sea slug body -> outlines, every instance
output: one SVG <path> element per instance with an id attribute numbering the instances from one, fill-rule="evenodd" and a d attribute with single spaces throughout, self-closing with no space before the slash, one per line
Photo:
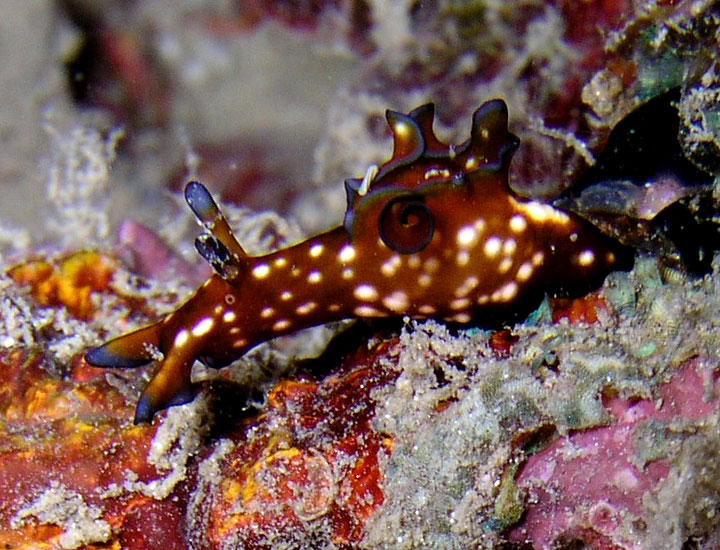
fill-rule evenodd
<path id="1" fill-rule="evenodd" d="M 599 286 L 610 271 L 631 267 L 634 253 L 576 215 L 546 204 L 517 197 L 508 186 L 508 166 L 519 141 L 508 129 L 507 107 L 501 99 L 485 102 L 473 115 L 471 137 L 454 148 L 440 142 L 433 132 L 434 106 L 428 103 L 407 114 L 386 112 L 395 143 L 392 158 L 364 178 L 345 181 L 348 205 L 343 225 L 290 247 L 261 256 L 249 256 L 233 236 L 230 227 L 206 188 L 198 182 L 189 182 L 184 192 L 188 204 L 206 231 L 195 240 L 198 252 L 216 271 L 182 306 L 156 323 L 114 339 L 86 353 L 87 363 L 103 367 L 134 367 L 150 363 L 158 350 L 163 357 L 137 405 L 135 422 L 149 422 L 158 410 L 192 400 L 190 372 L 195 359 L 220 369 L 263 341 L 311 326 L 345 318 L 403 316 L 441 319 L 448 322 L 494 324 L 534 307 L 545 293 L 580 294 Z"/>

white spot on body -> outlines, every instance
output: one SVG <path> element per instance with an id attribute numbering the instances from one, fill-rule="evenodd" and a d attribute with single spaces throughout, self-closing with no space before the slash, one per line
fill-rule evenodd
<path id="1" fill-rule="evenodd" d="M 383 314 L 375 308 L 367 305 L 362 305 L 364 306 L 359 306 L 354 309 L 354 315 L 361 317 L 374 317 L 383 316 Z"/>
<path id="2" fill-rule="evenodd" d="M 339 260 L 344 263 L 351 262 L 356 256 L 356 252 L 354 248 L 350 245 L 346 245 L 342 247 L 338 256 Z"/>
<path id="3" fill-rule="evenodd" d="M 189 334 L 187 330 L 183 329 L 178 332 L 175 337 L 173 344 L 174 346 L 179 348 L 184 346 L 187 342 L 189 338 Z"/>
<path id="4" fill-rule="evenodd" d="M 319 271 L 315 270 L 308 274 L 307 281 L 312 284 L 316 284 L 322 281 L 322 275 Z"/>
<path id="5" fill-rule="evenodd" d="M 484 252 L 488 258 L 492 258 L 496 256 L 500 251 L 501 246 L 502 242 L 498 237 L 492 236 L 485 241 L 484 248 Z"/>
<path id="6" fill-rule="evenodd" d="M 417 281 L 419 286 L 426 288 L 430 286 L 432 282 L 432 278 L 429 274 L 425 273 L 423 273 L 418 277 Z"/>
<path id="7" fill-rule="evenodd" d="M 459 298 L 461 299 L 456 299 L 452 301 L 451 300 L 450 307 L 454 310 L 462 310 L 468 307 L 471 303 L 470 299 L 466 298 Z"/>
<path id="8" fill-rule="evenodd" d="M 426 181 L 432 178 L 437 177 L 450 178 L 450 171 L 446 169 L 430 168 L 425 172 L 424 177 Z"/>
<path id="9" fill-rule="evenodd" d="M 386 261 L 381 265 L 381 272 L 384 276 L 389 277 L 393 277 L 402 263 L 402 260 L 398 254 L 394 254 Z"/>
<path id="10" fill-rule="evenodd" d="M 408 266 L 412 269 L 416 269 L 420 267 L 421 263 L 420 257 L 416 254 L 412 254 L 408 259 Z"/>
<path id="11" fill-rule="evenodd" d="M 460 251 L 459 251 L 456 257 L 456 261 L 457 265 L 461 267 L 465 266 L 469 263 L 470 257 L 470 253 L 466 250 L 462 250 Z"/>
<path id="12" fill-rule="evenodd" d="M 262 263 L 256 265 L 252 270 L 253 276 L 258 279 L 262 279 L 268 276 L 270 272 L 270 268 L 266 263 Z"/>
<path id="13" fill-rule="evenodd" d="M 374 301 L 378 299 L 378 293 L 376 289 L 372 286 L 368 284 L 361 284 L 354 288 L 354 295 L 358 300 L 369 301 Z"/>
<path id="14" fill-rule="evenodd" d="M 525 219 L 522 215 L 517 214 L 512 216 L 509 222 L 509 226 L 512 231 L 516 233 L 520 233 L 524 231 L 527 227 L 527 223 Z"/>
<path id="15" fill-rule="evenodd" d="M 230 310 L 227 310 L 223 315 L 223 320 L 227 323 L 231 323 L 235 321 L 236 319 L 236 313 Z"/>
<path id="16" fill-rule="evenodd" d="M 511 268 L 513 264 L 513 262 L 512 258 L 506 257 L 505 256 L 498 266 L 498 272 L 502 274 L 507 273 Z"/>
<path id="17" fill-rule="evenodd" d="M 595 259 L 595 255 L 593 251 L 588 248 L 579 254 L 578 259 L 578 263 L 582 266 L 586 267 L 591 265 Z"/>
<path id="18" fill-rule="evenodd" d="M 393 132 L 399 139 L 403 140 L 408 139 L 411 130 L 409 126 L 406 122 L 396 120 L 392 128 Z"/>
<path id="19" fill-rule="evenodd" d="M 332 312 L 336 312 L 340 310 L 341 308 L 340 304 L 332 304 L 327 307 L 328 311 Z"/>
<path id="20" fill-rule="evenodd" d="M 457 245 L 464 248 L 469 248 L 473 246 L 477 243 L 479 236 L 478 231 L 472 226 L 467 225 L 462 227 L 458 232 L 456 238 Z"/>
<path id="21" fill-rule="evenodd" d="M 440 264 L 439 260 L 435 257 L 429 257 L 424 263 L 424 270 L 429 273 L 434 273 L 440 268 Z"/>
<path id="22" fill-rule="evenodd" d="M 450 320 L 455 322 L 462 323 L 468 323 L 472 318 L 472 317 L 469 313 L 465 312 L 461 313 L 459 313 L 452 317 Z"/>
<path id="23" fill-rule="evenodd" d="M 437 312 L 435 307 L 431 305 L 426 304 L 421 306 L 418 309 L 419 312 L 425 315 L 433 315 Z"/>
<path id="24" fill-rule="evenodd" d="M 341 274 L 344 279 L 350 279 L 354 277 L 354 270 L 348 267 L 343 269 Z"/>
<path id="25" fill-rule="evenodd" d="M 533 265 L 529 262 L 525 262 L 520 265 L 516 274 L 516 279 L 521 282 L 527 281 L 531 277 L 533 270 Z"/>
<path id="26" fill-rule="evenodd" d="M 273 261 L 274 264 L 276 268 L 282 268 L 286 266 L 288 262 L 286 258 L 283 257 L 279 257 Z"/>
<path id="27" fill-rule="evenodd" d="M 307 314 L 311 312 L 317 307 L 317 303 L 310 301 L 312 302 L 307 302 L 303 304 L 302 304 L 296 308 L 296 312 L 301 315 L 303 315 Z"/>
<path id="28" fill-rule="evenodd" d="M 517 247 L 517 243 L 514 239 L 510 238 L 505 241 L 502 248 L 503 249 L 503 253 L 507 256 L 512 256 L 515 252 Z"/>
<path id="29" fill-rule="evenodd" d="M 198 337 L 202 336 L 208 333 L 212 328 L 214 324 L 214 320 L 209 317 L 205 317 L 195 324 L 191 331 L 193 336 Z"/>
<path id="30" fill-rule="evenodd" d="M 454 295 L 458 298 L 462 298 L 466 296 L 479 285 L 479 280 L 476 276 L 472 275 L 467 278 L 462 284 L 462 285 L 457 288 Z"/>
<path id="31" fill-rule="evenodd" d="M 324 247 L 323 245 L 319 243 L 315 243 L 310 247 L 309 252 L 310 257 L 315 258 L 317 258 L 323 253 Z"/>
<path id="32" fill-rule="evenodd" d="M 272 327 L 274 331 L 281 331 L 286 329 L 290 327 L 291 323 L 289 320 L 285 319 L 281 319 L 274 323 L 273 327 Z"/>
<path id="33" fill-rule="evenodd" d="M 535 253 L 534 253 L 531 259 L 533 266 L 538 267 L 543 264 L 544 260 L 544 253 L 540 251 L 539 251 Z"/>
<path id="34" fill-rule="evenodd" d="M 233 348 L 240 348 L 244 347 L 247 343 L 247 340 L 243 339 L 237 339 L 233 344 Z"/>
<path id="35" fill-rule="evenodd" d="M 260 315 L 263 318 L 268 318 L 273 316 L 275 312 L 274 308 L 270 307 L 266 307 L 261 310 Z"/>
<path id="36" fill-rule="evenodd" d="M 530 218 L 537 222 L 550 222 L 564 225 L 570 222 L 570 217 L 565 213 L 549 205 L 535 201 L 523 202 L 518 202 L 511 198 L 511 202 L 515 208 Z"/>
<path id="37" fill-rule="evenodd" d="M 241 330 L 240 327 L 235 326 L 231 328 L 230 329 L 230 334 L 236 334 L 240 333 Z"/>
<path id="38" fill-rule="evenodd" d="M 384 297 L 382 301 L 383 305 L 389 309 L 397 313 L 403 313 L 408 309 L 409 303 L 408 297 L 406 293 L 401 291 L 395 291 L 389 295 Z"/>
<path id="39" fill-rule="evenodd" d="M 293 296 L 292 292 L 291 292 L 288 290 L 283 290 L 280 295 L 280 297 L 282 301 L 286 301 L 290 300 Z"/>
<path id="40" fill-rule="evenodd" d="M 495 302 L 508 302 L 512 300 L 516 295 L 518 290 L 518 286 L 516 282 L 513 281 L 506 284 L 499 289 L 492 293 L 491 300 Z"/>

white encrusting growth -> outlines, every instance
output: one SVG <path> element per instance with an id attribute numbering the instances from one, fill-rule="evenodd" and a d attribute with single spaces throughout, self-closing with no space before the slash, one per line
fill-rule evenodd
<path id="1" fill-rule="evenodd" d="M 212 328 L 214 324 L 214 320 L 209 317 L 205 317 L 197 322 L 191 330 L 192 335 L 196 337 L 202 336 L 208 333 Z"/>
<path id="2" fill-rule="evenodd" d="M 366 284 L 361 284 L 354 288 L 354 295 L 357 299 L 365 301 L 372 301 L 376 300 L 379 296 L 377 290 L 372 285 Z"/>

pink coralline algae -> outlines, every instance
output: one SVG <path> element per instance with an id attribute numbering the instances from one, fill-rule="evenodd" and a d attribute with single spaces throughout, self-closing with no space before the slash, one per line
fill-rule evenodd
<path id="1" fill-rule="evenodd" d="M 672 490 L 668 486 L 669 475 L 680 454 L 683 434 L 717 428 L 720 386 L 716 370 L 703 363 L 700 359 L 692 359 L 666 383 L 658 387 L 658 399 L 630 399 L 611 395 L 604 399 L 604 404 L 613 419 L 611 424 L 564 435 L 528 459 L 517 478 L 517 487 L 527 492 L 527 507 L 523 519 L 508 532 L 510 541 L 531 543 L 534 549 L 551 549 L 578 541 L 596 550 L 624 550 L 649 548 L 648 543 L 658 534 L 650 532 L 661 494 Z M 681 525 L 678 531 L 683 540 L 693 535 L 691 526 Z M 702 506 L 699 497 L 697 502 L 687 501 L 688 506 Z"/>

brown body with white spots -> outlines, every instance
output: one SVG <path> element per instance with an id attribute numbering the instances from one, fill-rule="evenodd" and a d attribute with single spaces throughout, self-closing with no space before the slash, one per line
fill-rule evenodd
<path id="1" fill-rule="evenodd" d="M 507 185 L 507 167 L 518 140 L 507 132 L 507 114 L 503 103 L 498 100 L 485 104 L 474 116 L 471 140 L 452 150 L 432 135 L 432 107 L 424 106 L 407 115 L 389 112 L 388 117 L 395 139 L 394 156 L 374 174 L 371 170 L 364 180 L 348 180 L 348 210 L 344 225 L 291 247 L 260 257 L 248 257 L 232 236 L 229 227 L 206 190 L 196 182 L 189 183 L 185 198 L 209 232 L 198 239 L 197 248 L 217 271 L 184 305 L 160 322 L 110 342 L 86 354 L 89 362 L 101 366 L 134 366 L 151 361 L 154 347 L 163 353 L 163 360 L 137 406 L 136 421 L 149 421 L 157 409 L 191 400 L 190 369 L 197 358 L 214 367 L 222 367 L 263 341 L 307 327 L 345 318 L 403 316 L 491 324 L 535 305 L 545 293 L 579 294 L 598 286 L 610 270 L 629 267 L 633 254 L 575 215 L 538 202 L 516 198 Z"/>

